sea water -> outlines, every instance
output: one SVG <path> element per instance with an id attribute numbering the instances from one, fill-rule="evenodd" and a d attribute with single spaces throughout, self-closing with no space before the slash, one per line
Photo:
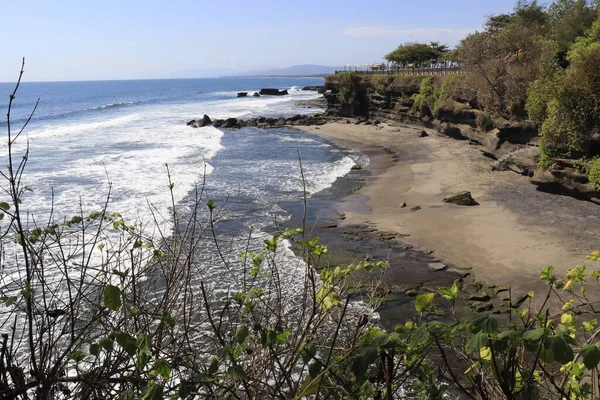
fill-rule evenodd
<path id="1" fill-rule="evenodd" d="M 16 160 L 29 147 L 28 161 L 22 183 L 32 190 L 25 193 L 21 208 L 30 220 L 47 221 L 50 215 L 56 220 L 107 208 L 120 214 L 129 221 L 138 221 L 140 226 L 151 225 L 155 215 L 168 216 L 173 206 L 185 208 L 193 203 L 196 191 L 201 185 L 204 197 L 213 199 L 228 210 L 219 220 L 218 233 L 234 244 L 229 246 L 228 260 L 236 259 L 244 248 L 243 239 L 251 229 L 259 243 L 276 229 L 277 223 L 287 218 L 285 211 L 278 207 L 278 203 L 302 199 L 304 184 L 309 197 L 329 187 L 340 177 L 348 173 L 361 156 L 356 152 L 336 146 L 320 137 L 286 128 L 266 129 L 245 128 L 234 131 L 219 130 L 213 127 L 191 128 L 185 122 L 208 115 L 212 118 L 288 117 L 299 113 L 308 114 L 324 110 L 300 108 L 296 102 L 317 98 L 317 92 L 300 90 L 303 86 L 323 84 L 323 78 L 225 78 L 213 79 L 22 83 L 12 108 L 12 131 L 27 119 L 38 98 L 40 103 L 30 122 L 14 148 Z M 218 268 L 205 268 L 198 278 L 209 282 L 212 291 L 226 291 L 233 282 L 223 278 L 228 272 Z M 236 93 L 242 91 L 252 93 L 264 87 L 287 89 L 290 95 L 236 98 Z M 212 265 L 222 256 L 209 240 L 200 252 L 199 261 Z M 281 263 L 291 271 L 295 268 L 302 274 L 304 265 L 289 250 L 282 253 Z M 0 84 L 0 108 L 5 111 L 13 84 Z M 6 140 L 0 140 L 0 166 L 7 165 Z M 2 120 L 0 128 L 6 132 L 6 120 Z M 169 182 L 173 183 L 173 194 L 169 189 Z"/>

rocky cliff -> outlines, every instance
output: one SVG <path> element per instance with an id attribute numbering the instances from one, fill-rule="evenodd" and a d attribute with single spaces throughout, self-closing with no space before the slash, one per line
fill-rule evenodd
<path id="1" fill-rule="evenodd" d="M 358 118 L 358 124 L 378 120 L 396 124 L 403 123 L 418 124 L 428 128 L 436 129 L 439 133 L 478 147 L 484 156 L 492 160 L 492 168 L 498 170 L 509 170 L 529 177 L 530 181 L 538 186 L 539 190 L 568 195 L 600 204 L 600 196 L 592 187 L 577 161 L 556 158 L 548 170 L 542 171 L 537 168 L 540 155 L 538 131 L 535 123 L 514 115 L 511 119 L 495 118 L 482 110 L 476 91 L 469 87 L 468 75 L 438 76 L 399 76 L 340 74 L 328 76 L 326 82 L 327 115 L 334 117 L 347 117 Z"/>

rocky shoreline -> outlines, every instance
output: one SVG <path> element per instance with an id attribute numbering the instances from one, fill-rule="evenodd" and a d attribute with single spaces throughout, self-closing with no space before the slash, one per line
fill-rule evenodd
<path id="1" fill-rule="evenodd" d="M 234 130 L 246 127 L 251 127 L 264 129 L 275 128 L 279 128 L 287 126 L 308 126 L 323 125 L 331 120 L 322 114 L 308 116 L 299 114 L 288 118 L 280 118 L 258 117 L 245 120 L 234 118 L 218 119 L 212 120 L 208 115 L 204 115 L 202 119 L 188 121 L 187 125 L 193 128 L 199 128 L 207 126 L 212 126 L 216 128 Z"/>
<path id="2" fill-rule="evenodd" d="M 587 177 L 572 160 L 557 159 L 548 171 L 539 171 L 536 164 L 539 159 L 539 139 L 535 126 L 526 121 L 507 121 L 493 130 L 484 132 L 476 128 L 476 119 L 479 111 L 470 107 L 476 107 L 476 98 L 472 92 L 460 92 L 455 99 L 466 107 L 455 114 L 445 113 L 438 119 L 422 116 L 412 110 L 412 100 L 407 96 L 414 92 L 418 94 L 418 87 L 409 87 L 403 92 L 384 101 L 378 93 L 368 94 L 368 112 L 360 111 L 350 112 L 342 107 L 336 90 L 329 91 L 319 98 L 297 103 L 304 108 L 326 108 L 326 112 L 309 115 L 297 115 L 287 118 L 258 117 L 245 120 L 235 118 L 217 119 L 213 120 L 205 114 L 201 119 L 188 121 L 187 125 L 193 128 L 211 126 L 222 129 L 233 130 L 249 127 L 264 129 L 300 126 L 321 126 L 329 122 L 342 122 L 359 125 L 377 125 L 384 122 L 394 125 L 408 124 L 436 130 L 438 134 L 462 141 L 471 146 L 479 149 L 483 157 L 492 161 L 492 169 L 500 171 L 510 171 L 528 177 L 530 181 L 539 191 L 568 196 L 600 204 L 600 194 L 591 187 Z"/>
<path id="3" fill-rule="evenodd" d="M 445 256 L 437 257 L 430 250 L 412 247 L 403 241 L 413 232 L 402 233 L 395 230 L 383 229 L 367 220 L 362 223 L 348 223 L 343 215 L 339 215 L 334 205 L 344 202 L 364 203 L 363 195 L 354 193 L 356 187 L 347 193 L 343 190 L 332 198 L 320 200 L 320 195 L 310 201 L 317 202 L 317 210 L 328 210 L 326 215 L 317 215 L 311 221 L 315 228 L 314 233 L 323 238 L 324 243 L 337 250 L 335 256 L 329 255 L 331 265 L 348 263 L 366 255 L 376 260 L 390 260 L 394 266 L 386 278 L 386 288 L 380 295 L 386 300 L 382 306 L 382 318 L 387 321 L 398 322 L 412 311 L 412 296 L 434 290 L 439 286 L 449 286 L 455 278 L 461 280 L 466 291 L 462 296 L 460 306 L 464 309 L 502 313 L 506 311 L 509 299 L 514 304 L 527 300 L 526 291 L 514 291 L 512 299 L 503 294 L 507 289 L 503 287 L 487 286 L 473 279 L 469 270 L 457 263 L 453 264 L 444 260 Z M 484 164 L 489 171 L 508 171 L 518 174 L 512 179 L 521 181 L 525 178 L 532 183 L 543 181 L 545 175 L 538 172 L 535 164 L 538 152 L 537 137 L 532 129 L 524 129 L 522 124 L 507 124 L 492 132 L 481 132 L 470 125 L 415 117 L 409 110 L 406 115 L 390 119 L 382 113 L 371 113 L 369 117 L 343 115 L 330 106 L 333 94 L 329 93 L 317 100 L 322 108 L 325 100 L 328 106 L 327 112 L 310 116 L 298 115 L 288 118 L 270 118 L 260 117 L 247 120 L 229 119 L 211 120 L 208 116 L 188 122 L 188 126 L 195 128 L 210 125 L 222 129 L 233 130 L 245 127 L 254 127 L 263 129 L 289 127 L 307 130 L 321 129 L 325 125 L 338 124 L 343 132 L 345 126 L 371 130 L 371 135 L 379 131 L 408 130 L 416 132 L 415 137 L 426 138 L 431 135 L 451 139 L 461 148 L 468 151 L 472 160 Z M 584 182 L 568 168 L 563 170 L 563 179 L 554 190 L 544 190 L 546 183 L 538 184 L 538 191 L 545 192 L 567 194 L 571 197 L 597 202 L 597 194 L 586 189 Z M 381 150 L 381 157 L 389 157 L 392 164 L 401 158 L 396 151 L 384 146 Z M 409 214 L 421 212 L 421 205 L 403 204 Z M 364 180 L 369 171 L 357 169 L 348 175 L 348 179 L 353 176 L 362 176 Z M 464 193 L 458 197 L 473 206 L 478 204 L 471 196 Z M 570 176 L 571 181 L 584 186 L 580 188 L 570 186 L 564 176 Z M 526 280 L 536 285 L 535 273 L 539 274 L 539 269 Z M 298 216 L 303 214 L 290 205 L 292 215 Z M 314 107 L 315 102 L 311 101 L 305 106 Z M 557 176 L 558 165 L 551 174 Z M 536 269 L 545 267 L 536 263 Z"/>

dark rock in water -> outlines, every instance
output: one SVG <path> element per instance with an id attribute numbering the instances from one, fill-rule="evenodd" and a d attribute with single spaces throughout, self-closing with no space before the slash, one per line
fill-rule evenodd
<path id="1" fill-rule="evenodd" d="M 194 128 L 205 127 L 203 126 L 211 125 L 212 123 L 211 119 L 206 115 L 205 114 L 201 120 L 192 120 L 188 122 L 187 121 L 187 125 L 192 127 Z"/>
<path id="2" fill-rule="evenodd" d="M 235 128 L 238 124 L 238 120 L 235 118 L 227 118 L 223 123 L 221 126 L 223 128 Z"/>
<path id="3" fill-rule="evenodd" d="M 196 127 L 202 127 L 210 125 L 212 125 L 212 122 L 209 116 L 208 115 L 204 115 L 202 119 L 195 122 Z"/>
<path id="4" fill-rule="evenodd" d="M 260 117 L 243 120 L 234 118 L 222 119 L 217 119 L 212 122 L 206 114 L 202 120 L 193 120 L 188 122 L 187 125 L 195 128 L 204 126 L 211 125 L 217 128 L 233 129 L 237 129 L 245 127 L 254 127 L 263 129 L 274 128 L 278 128 L 286 126 L 311 126 L 324 125 L 328 121 L 321 115 L 317 114 L 312 116 L 302 115 L 299 114 L 289 118 L 272 118 Z"/>
<path id="5" fill-rule="evenodd" d="M 325 92 L 326 90 L 325 86 L 306 86 L 301 89 L 304 91 L 316 91 L 320 94 Z"/>
<path id="6" fill-rule="evenodd" d="M 246 92 L 238 92 L 237 95 L 237 97 L 245 97 L 249 94 Z"/>
<path id="7" fill-rule="evenodd" d="M 352 170 L 360 170 L 363 168 L 360 165 L 356 164 L 352 166 L 351 169 Z"/>
<path id="8" fill-rule="evenodd" d="M 254 92 L 253 97 L 260 97 L 261 96 L 258 92 Z"/>
<path id="9" fill-rule="evenodd" d="M 259 94 L 262 95 L 273 95 L 278 96 L 283 95 L 287 95 L 289 94 L 287 90 L 281 90 L 274 88 L 264 88 L 260 90 Z"/>
<path id="10" fill-rule="evenodd" d="M 470 192 L 466 191 L 465 192 L 461 192 L 449 197 L 443 199 L 443 202 L 448 203 L 459 205 L 468 206 L 472 206 L 480 204 L 476 202 L 472 197 Z"/>
<path id="11" fill-rule="evenodd" d="M 427 132 L 424 130 L 422 130 L 419 135 L 419 137 L 427 137 L 429 136 Z"/>

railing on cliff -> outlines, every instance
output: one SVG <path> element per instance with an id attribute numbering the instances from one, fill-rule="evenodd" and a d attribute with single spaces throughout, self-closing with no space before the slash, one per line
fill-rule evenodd
<path id="1" fill-rule="evenodd" d="M 417 76 L 424 75 L 442 75 L 461 74 L 465 72 L 464 66 L 456 66 L 454 67 L 430 67 L 432 68 L 425 67 L 421 68 L 417 67 L 411 68 L 395 68 L 380 70 L 341 70 L 335 71 L 335 74 L 346 73 L 350 72 L 363 75 L 413 75 Z"/>

